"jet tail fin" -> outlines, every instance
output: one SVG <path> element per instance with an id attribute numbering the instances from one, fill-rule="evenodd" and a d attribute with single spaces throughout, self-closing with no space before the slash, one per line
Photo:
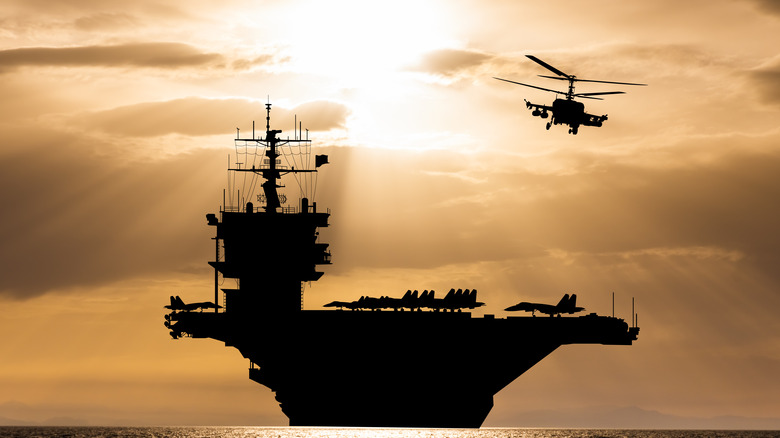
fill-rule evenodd
<path id="1" fill-rule="evenodd" d="M 433 290 L 428 291 L 426 290 L 420 298 L 420 307 L 429 307 L 434 303 L 435 297 L 435 291 Z"/>

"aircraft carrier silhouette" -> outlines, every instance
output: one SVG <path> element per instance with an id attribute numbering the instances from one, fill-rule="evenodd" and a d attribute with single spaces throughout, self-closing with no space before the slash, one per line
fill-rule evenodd
<path id="1" fill-rule="evenodd" d="M 271 104 L 267 104 L 266 133 L 242 139 L 237 130 L 237 166 L 228 170 L 234 181 L 250 177 L 250 187 L 259 187 L 260 194 L 231 192 L 216 214 L 207 214 L 208 225 L 215 227 L 215 260 L 208 263 L 215 269 L 214 302 L 186 304 L 178 296 L 172 297 L 165 323 L 172 337 L 212 338 L 237 349 L 250 361 L 249 378 L 272 389 L 291 426 L 317 426 L 479 428 L 493 407 L 493 396 L 561 345 L 574 344 L 631 345 L 639 333 L 632 316 L 632 328 L 621 318 L 592 315 L 562 318 L 559 313 L 574 313 L 574 301 L 567 296 L 557 306 L 520 303 L 518 310 L 549 312 L 549 317 L 524 316 L 500 318 L 487 314 L 479 318 L 463 311 L 481 306 L 474 290 L 453 289 L 440 299 L 434 291 L 408 291 L 402 298 L 364 297 L 353 302 L 335 301 L 326 306 L 334 310 L 303 310 L 303 286 L 322 277 L 316 266 L 332 263 L 327 243 L 319 242 L 318 228 L 327 227 L 330 213 L 302 195 L 296 206 L 284 206 L 287 197 L 279 192 L 281 176 L 293 176 L 304 195 L 319 167 L 329 161 L 326 155 L 316 155 L 311 163 L 311 142 L 297 123 L 293 139 L 279 139 L 281 131 L 270 129 Z M 219 307 L 220 279 L 236 279 L 236 288 L 221 288 L 223 300 Z M 246 198 L 259 201 L 259 208 Z"/>

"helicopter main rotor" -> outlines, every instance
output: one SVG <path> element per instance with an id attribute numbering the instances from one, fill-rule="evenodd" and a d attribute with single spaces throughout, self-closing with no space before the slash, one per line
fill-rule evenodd
<path id="1" fill-rule="evenodd" d="M 574 93 L 574 82 L 583 82 L 600 83 L 624 85 L 645 86 L 648 84 L 596 80 L 580 79 L 573 75 L 569 75 L 532 55 L 526 55 L 526 57 L 559 76 L 539 75 L 540 77 L 559 80 L 567 80 L 569 83 L 568 92 L 564 92 L 513 81 L 505 79 L 494 77 L 496 79 L 508 82 L 558 94 L 565 95 L 567 100 L 571 100 L 575 97 L 602 100 L 601 98 L 591 96 L 615 94 L 625 94 L 621 91 L 585 93 Z"/>
<path id="2" fill-rule="evenodd" d="M 591 97 L 598 95 L 625 94 L 625 92 L 621 91 L 602 92 L 582 93 L 573 93 L 573 86 L 570 90 L 570 93 L 562 92 L 562 91 L 545 88 L 532 85 L 509 80 L 496 77 L 492 77 L 495 79 L 511 83 L 525 86 L 566 96 L 570 100 L 575 97 L 582 98 L 592 99 L 597 100 L 604 100 L 598 97 Z"/>

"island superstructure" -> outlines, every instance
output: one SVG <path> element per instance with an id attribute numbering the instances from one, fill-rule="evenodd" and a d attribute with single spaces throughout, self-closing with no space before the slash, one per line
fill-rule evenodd
<path id="1" fill-rule="evenodd" d="M 296 122 L 293 138 L 281 139 L 281 131 L 270 129 L 271 104 L 266 104 L 266 130 L 261 136 L 236 137 L 237 165 L 229 169 L 229 181 L 249 178 L 251 189 L 242 194 L 230 187 L 230 196 L 224 195 L 219 212 L 206 215 L 208 225 L 215 227 L 215 260 L 208 263 L 215 269 L 214 301 L 187 305 L 178 297 L 172 297 L 165 323 L 172 337 L 212 338 L 237 349 L 250 361 L 249 378 L 271 389 L 292 426 L 429 427 L 479 428 L 493 407 L 493 396 L 561 345 L 580 344 L 631 345 L 640 329 L 618 318 L 590 315 L 571 317 L 510 316 L 502 319 L 489 314 L 474 318 L 468 310 L 481 306 L 474 290 L 453 289 L 437 298 L 435 290 L 408 291 L 400 298 L 365 296 L 354 302 L 336 301 L 328 305 L 333 310 L 303 310 L 303 287 L 323 277 L 317 267 L 332 263 L 328 244 L 319 241 L 319 229 L 329 225 L 330 211 L 316 206 L 310 188 L 320 166 L 329 162 L 326 155 L 311 155 L 311 142 Z M 287 205 L 292 196 L 279 193 L 282 177 L 294 179 L 301 196 Z M 219 287 L 227 279 L 236 280 L 233 288 Z"/>

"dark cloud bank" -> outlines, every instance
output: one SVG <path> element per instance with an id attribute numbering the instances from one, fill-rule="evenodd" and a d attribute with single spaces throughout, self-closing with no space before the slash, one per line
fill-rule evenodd
<path id="1" fill-rule="evenodd" d="M 231 68 L 237 70 L 243 70 L 258 65 L 270 64 L 279 61 L 272 55 L 268 54 L 246 59 L 230 59 L 219 53 L 205 52 L 188 44 L 173 42 L 145 42 L 110 45 L 101 45 L 66 47 L 29 47 L 0 50 L 0 72 L 4 72 L 17 68 L 33 66 L 38 67 L 136 67 L 166 69 L 175 69 L 191 67 L 210 68 Z"/>
<path id="2" fill-rule="evenodd" d="M 104 111 L 80 114 L 73 119 L 75 123 L 87 129 L 94 129 L 118 135 L 144 137 L 170 134 L 201 135 L 228 134 L 235 131 L 236 126 L 242 126 L 246 129 L 250 128 L 253 118 L 257 123 L 257 132 L 265 128 L 266 107 L 264 103 L 242 99 L 207 99 L 196 97 L 188 97 L 162 102 L 148 102 L 120 107 Z M 311 101 L 290 109 L 274 106 L 271 117 L 277 121 L 275 126 L 283 126 L 288 123 L 291 129 L 295 116 L 302 122 L 303 128 L 313 131 L 325 131 L 336 128 L 343 128 L 350 111 L 344 104 L 328 101 Z"/>
<path id="3" fill-rule="evenodd" d="M 5 68 L 23 66 L 101 66 L 105 67 L 132 66 L 168 68 L 209 64 L 222 60 L 222 56 L 214 53 L 204 53 L 189 45 L 180 43 L 137 43 L 131 44 L 100 46 L 62 47 L 41 47 L 19 48 L 0 51 L 0 63 Z"/>

